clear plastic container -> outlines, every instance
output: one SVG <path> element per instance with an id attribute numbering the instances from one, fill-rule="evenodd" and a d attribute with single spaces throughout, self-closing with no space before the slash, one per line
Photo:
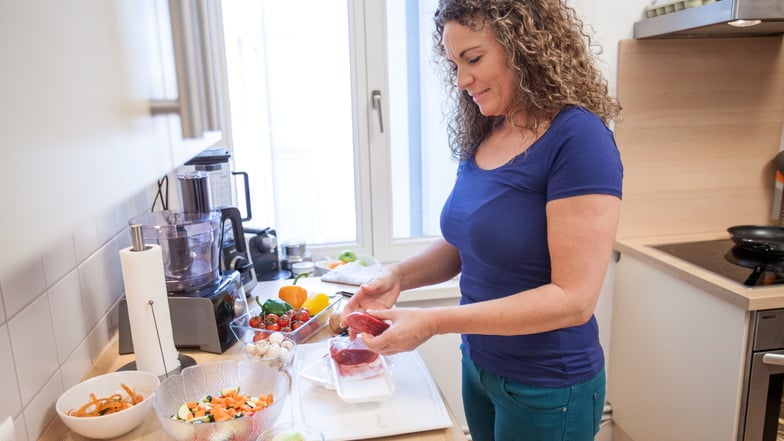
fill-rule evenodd
<path id="1" fill-rule="evenodd" d="M 259 314 L 259 310 L 256 309 L 237 318 L 231 322 L 230 326 L 238 341 L 245 343 L 252 342 L 261 338 L 269 338 L 269 335 L 276 332 L 280 332 L 285 338 L 293 341 L 298 344 L 304 342 L 317 333 L 328 324 L 330 316 L 342 299 L 342 296 L 336 296 L 330 299 L 330 304 L 323 310 L 311 318 L 306 323 L 295 330 L 290 332 L 273 331 L 249 326 L 250 318 Z"/>

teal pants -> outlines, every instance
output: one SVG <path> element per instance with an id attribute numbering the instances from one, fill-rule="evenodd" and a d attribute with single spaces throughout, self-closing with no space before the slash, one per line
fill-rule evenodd
<path id="1" fill-rule="evenodd" d="M 534 387 L 509 381 L 476 366 L 470 359 L 464 349 L 462 365 L 462 393 L 465 413 L 473 441 L 592 441 L 598 431 L 604 405 L 606 390 L 606 382 L 604 370 L 588 381 L 564 388 L 550 388 Z"/>

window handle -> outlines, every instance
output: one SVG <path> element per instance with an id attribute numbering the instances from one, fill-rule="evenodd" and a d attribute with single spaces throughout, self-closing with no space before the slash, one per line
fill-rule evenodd
<path id="1" fill-rule="evenodd" d="M 382 133 L 384 132 L 383 125 L 383 121 L 381 97 L 381 92 L 378 90 L 373 90 L 371 95 L 372 99 L 372 108 L 377 111 L 379 123 L 380 132 Z"/>

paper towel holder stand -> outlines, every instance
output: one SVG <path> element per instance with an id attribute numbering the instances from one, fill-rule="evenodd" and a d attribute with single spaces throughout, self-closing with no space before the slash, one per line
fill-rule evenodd
<path id="1" fill-rule="evenodd" d="M 172 370 L 166 369 L 165 373 L 158 378 L 167 378 L 170 374 L 174 375 L 178 374 L 185 368 L 197 364 L 194 358 L 179 352 L 178 353 L 178 366 Z M 147 301 L 151 308 L 156 329 L 156 334 L 158 335 L 159 345 L 159 350 L 161 351 L 161 355 L 165 368 L 165 358 L 163 353 L 163 349 L 160 343 L 160 334 L 158 333 L 157 322 L 155 315 L 153 306 L 154 302 L 151 300 Z M 136 361 L 134 360 L 120 367 L 117 371 L 133 370 L 137 370 Z"/>
<path id="2" fill-rule="evenodd" d="M 178 353 L 178 359 L 180 364 L 177 368 L 170 372 L 165 373 L 162 377 L 166 378 L 170 375 L 174 375 L 178 374 L 181 370 L 187 367 L 192 366 L 197 364 L 194 358 L 182 353 Z M 117 371 L 137 370 L 136 361 L 134 360 L 124 365 L 117 369 Z"/>
<path id="3" fill-rule="evenodd" d="M 166 366 L 164 351 L 158 326 L 158 321 L 155 314 L 154 301 L 150 298 L 147 302 L 150 308 L 158 342 L 158 347 L 163 361 L 164 373 L 158 377 L 167 378 L 171 374 L 177 374 L 185 368 L 196 364 L 196 360 L 187 355 L 178 352 L 178 364 L 172 369 L 168 369 Z M 141 224 L 132 224 L 130 228 L 132 243 L 131 251 L 139 252 L 149 248 L 145 245 L 142 230 Z M 134 360 L 120 367 L 117 371 L 130 370 L 137 370 L 136 361 Z"/>

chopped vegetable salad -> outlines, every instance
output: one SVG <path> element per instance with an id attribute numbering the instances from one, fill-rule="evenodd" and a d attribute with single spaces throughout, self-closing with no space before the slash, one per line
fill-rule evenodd
<path id="1" fill-rule="evenodd" d="M 219 396 L 208 395 L 200 400 L 183 403 L 178 410 L 178 412 L 170 418 L 192 423 L 205 423 L 226 421 L 252 415 L 272 404 L 274 400 L 272 393 L 262 397 L 251 396 L 240 394 L 239 388 L 223 388 Z"/>

